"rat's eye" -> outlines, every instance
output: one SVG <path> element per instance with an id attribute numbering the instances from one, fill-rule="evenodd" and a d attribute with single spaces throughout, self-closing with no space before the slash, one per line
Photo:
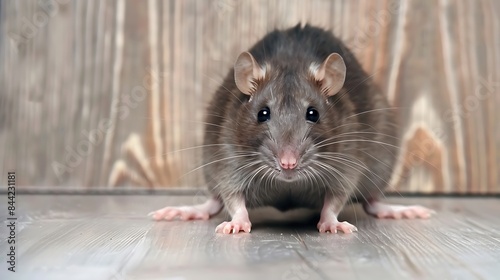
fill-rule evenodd
<path id="1" fill-rule="evenodd" d="M 270 120 L 271 115 L 270 110 L 268 107 L 264 107 L 266 108 L 262 108 L 258 113 L 258 114 L 257 118 L 259 123 L 262 123 L 267 121 Z"/>
<path id="2" fill-rule="evenodd" d="M 319 113 L 315 108 L 311 107 L 310 106 L 307 110 L 306 115 L 306 120 L 314 123 L 318 122 L 319 118 Z"/>

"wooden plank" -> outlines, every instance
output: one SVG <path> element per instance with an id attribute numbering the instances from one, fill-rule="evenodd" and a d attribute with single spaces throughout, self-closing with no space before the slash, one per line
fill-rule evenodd
<path id="1" fill-rule="evenodd" d="M 4 185 L 6 172 L 16 170 L 23 175 L 18 182 L 21 186 L 95 187 L 138 186 L 150 188 L 204 185 L 200 169 L 204 114 L 207 102 L 228 71 L 238 54 L 247 49 L 268 32 L 276 28 L 285 28 L 304 22 L 334 30 L 356 54 L 364 68 L 387 96 L 394 107 L 401 125 L 401 153 L 391 186 L 393 192 L 462 193 L 500 193 L 498 171 L 500 167 L 500 125 L 498 117 L 500 78 L 500 5 L 495 0 L 469 1 L 409 1 L 379 0 L 337 1 L 313 0 L 308 2 L 282 0 L 260 1 L 211 0 L 159 1 L 106 0 L 100 1 L 11 1 L 0 2 L 0 51 L 0 83 L 3 87 L 0 96 L 0 145 L 0 180 Z"/>
<path id="2" fill-rule="evenodd" d="M 500 203 L 496 198 L 389 198 L 390 202 L 405 204 L 421 204 L 436 210 L 438 214 L 428 220 L 379 220 L 366 216 L 359 205 L 348 206 L 340 217 L 356 224 L 360 232 L 349 235 L 339 234 L 319 234 L 315 228 L 316 214 L 305 210 L 282 213 L 270 208 L 253 210 L 250 214 L 254 226 L 250 234 L 222 235 L 213 233 L 215 226 L 226 218 L 224 213 L 208 221 L 172 222 L 155 222 L 146 217 L 147 212 L 168 205 L 192 204 L 204 198 L 196 196 L 126 196 L 36 195 L 18 196 L 16 243 L 18 263 L 15 278 L 2 266 L 1 279 L 167 279 L 240 279 L 272 278 L 281 279 L 329 279 L 333 278 L 352 279 L 416 279 L 496 279 L 500 270 L 498 263 L 500 256 Z M 0 243 L 0 250 L 6 253 L 8 244 L 4 238 Z M 0 234 L 7 237 L 7 227 L 1 227 Z M 2 211 L 0 218 L 5 221 L 7 215 Z M 1 260 L 5 264 L 5 254 Z"/>

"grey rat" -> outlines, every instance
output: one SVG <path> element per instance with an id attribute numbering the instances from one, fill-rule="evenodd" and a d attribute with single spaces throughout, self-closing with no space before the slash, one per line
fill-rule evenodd
<path id="1" fill-rule="evenodd" d="M 205 179 L 212 197 L 203 204 L 191 206 L 167 207 L 151 213 L 155 220 L 180 218 L 184 220 L 195 219 L 208 219 L 225 207 L 232 219 L 221 224 L 216 228 L 216 232 L 225 233 L 251 232 L 251 225 L 247 209 L 264 206 L 272 206 L 282 211 L 302 207 L 322 210 L 318 227 L 319 231 L 336 233 L 339 229 L 346 234 L 358 230 L 355 226 L 345 221 L 340 223 L 337 218 L 344 205 L 351 199 L 359 200 L 368 214 L 381 218 L 428 218 L 433 211 L 420 206 L 407 206 L 383 204 L 379 200 L 391 177 L 399 148 L 397 139 L 398 131 L 394 114 L 383 94 L 371 81 L 349 49 L 329 31 L 307 25 L 297 26 L 283 31 L 276 30 L 269 33 L 248 51 L 239 55 L 233 67 L 215 94 L 207 110 L 203 155 Z"/>

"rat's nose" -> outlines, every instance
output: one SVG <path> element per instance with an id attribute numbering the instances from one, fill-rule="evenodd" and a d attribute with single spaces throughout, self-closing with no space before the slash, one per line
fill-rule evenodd
<path id="1" fill-rule="evenodd" d="M 286 170 L 287 169 L 292 169 L 296 168 L 297 164 L 297 156 L 293 152 L 289 150 L 285 150 L 281 156 L 279 162 L 281 167 Z"/>

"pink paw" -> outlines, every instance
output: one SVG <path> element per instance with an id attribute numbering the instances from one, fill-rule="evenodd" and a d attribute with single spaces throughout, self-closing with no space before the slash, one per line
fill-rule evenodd
<path id="1" fill-rule="evenodd" d="M 250 221 L 246 220 L 242 221 L 238 220 L 233 220 L 229 222 L 224 222 L 217 226 L 215 230 L 216 233 L 231 234 L 239 233 L 241 231 L 248 233 L 251 231 L 251 225 Z"/>
<path id="2" fill-rule="evenodd" d="M 408 206 L 392 205 L 388 205 L 385 207 L 381 207 L 372 213 L 378 218 L 407 219 L 415 219 L 417 218 L 426 219 L 436 212 L 435 211 L 418 205 Z"/>
<path id="3" fill-rule="evenodd" d="M 158 221 L 161 220 L 172 220 L 176 218 L 183 220 L 208 220 L 210 216 L 208 212 L 197 208 L 192 206 L 182 206 L 178 207 L 166 207 L 152 212 L 147 215 L 152 216 L 154 220 Z"/>
<path id="4" fill-rule="evenodd" d="M 337 233 L 339 229 L 340 230 L 344 233 L 350 233 L 358 231 L 358 229 L 353 225 L 345 221 L 343 222 L 339 222 L 335 220 L 331 221 L 324 222 L 320 221 L 317 226 L 320 233 L 324 233 L 328 232 L 333 233 Z"/>

